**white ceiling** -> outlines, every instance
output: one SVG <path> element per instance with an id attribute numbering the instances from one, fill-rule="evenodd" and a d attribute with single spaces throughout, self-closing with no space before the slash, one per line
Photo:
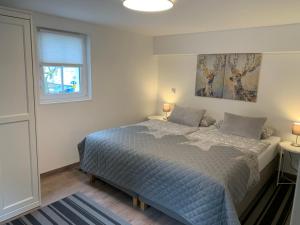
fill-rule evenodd
<path id="1" fill-rule="evenodd" d="M 300 0 L 175 0 L 175 6 L 169 11 L 157 13 L 144 13 L 132 11 L 127 9 L 122 6 L 122 0 L 0 0 L 0 5 L 14 7 L 46 13 L 90 22 L 118 27 L 153 36 L 160 35 L 200 32 L 241 28 L 276 25 L 296 23 L 300 23 Z"/>

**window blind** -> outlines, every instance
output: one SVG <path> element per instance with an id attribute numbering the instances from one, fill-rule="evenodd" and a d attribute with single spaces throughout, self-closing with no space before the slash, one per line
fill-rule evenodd
<path id="1" fill-rule="evenodd" d="M 65 32 L 59 32 L 48 30 L 41 29 L 39 32 L 39 52 L 40 62 L 43 63 L 66 64 L 83 64 L 84 40 L 84 36 L 79 34 L 73 34 Z"/>

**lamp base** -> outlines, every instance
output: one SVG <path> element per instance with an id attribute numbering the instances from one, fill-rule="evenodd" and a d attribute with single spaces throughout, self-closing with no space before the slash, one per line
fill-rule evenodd
<path id="1" fill-rule="evenodd" d="M 292 143 L 291 146 L 296 147 L 300 147 L 300 144 L 296 143 Z"/>

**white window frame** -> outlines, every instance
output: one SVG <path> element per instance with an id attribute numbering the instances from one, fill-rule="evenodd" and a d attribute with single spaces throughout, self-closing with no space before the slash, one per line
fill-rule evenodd
<path id="1" fill-rule="evenodd" d="M 83 64 L 54 63 L 47 63 L 41 62 L 38 53 L 39 67 L 39 96 L 40 104 L 66 103 L 67 102 L 81 101 L 92 100 L 92 88 L 91 81 L 92 83 L 91 75 L 90 52 L 90 43 L 88 39 L 88 36 L 84 34 L 66 31 L 38 27 L 37 30 L 38 36 L 41 31 L 52 33 L 67 35 L 78 37 L 80 37 L 83 43 L 83 50 L 82 54 L 83 60 Z M 49 94 L 45 94 L 45 82 L 44 77 L 43 66 L 69 67 L 79 67 L 80 69 L 79 75 L 80 83 L 80 91 L 77 93 L 71 93 Z M 40 43 L 38 43 L 38 48 L 41 48 Z M 63 80 L 63 73 L 62 78 Z"/>

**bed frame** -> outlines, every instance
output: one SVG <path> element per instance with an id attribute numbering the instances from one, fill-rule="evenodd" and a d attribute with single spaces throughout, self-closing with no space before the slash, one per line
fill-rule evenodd
<path id="1" fill-rule="evenodd" d="M 250 210 L 251 212 L 252 208 L 254 208 L 257 202 L 261 197 L 264 193 L 265 188 L 267 188 L 272 179 L 275 177 L 278 166 L 279 156 L 276 156 L 260 173 L 260 181 L 255 187 L 250 190 L 242 201 L 242 202 L 237 205 L 236 208 L 238 214 L 240 219 L 241 220 L 247 216 Z"/>
<path id="2" fill-rule="evenodd" d="M 248 214 L 255 205 L 258 199 L 262 196 L 264 188 L 264 187 L 268 186 L 269 181 L 273 178 L 275 174 L 277 169 L 278 163 L 278 157 L 275 157 L 260 173 L 260 182 L 248 192 L 242 202 L 237 205 L 236 208 L 240 220 L 243 220 Z M 90 183 L 93 183 L 98 179 L 115 187 L 126 193 L 130 196 L 132 197 L 132 203 L 133 207 L 138 207 L 142 210 L 144 211 L 148 206 L 148 204 L 140 199 L 140 197 L 134 193 L 123 188 L 107 180 L 89 173 L 90 179 Z"/>

